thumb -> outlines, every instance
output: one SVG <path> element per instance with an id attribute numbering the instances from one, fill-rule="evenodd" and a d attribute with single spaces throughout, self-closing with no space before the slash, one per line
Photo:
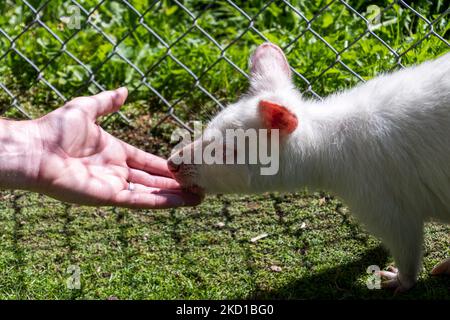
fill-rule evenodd
<path id="1" fill-rule="evenodd" d="M 89 108 L 89 113 L 91 113 L 94 120 L 99 117 L 105 115 L 118 111 L 119 109 L 124 103 L 128 95 L 128 91 L 126 87 L 122 87 L 115 90 L 105 91 L 93 96 L 89 97 L 89 98 L 94 100 L 94 103 L 88 106 Z"/>

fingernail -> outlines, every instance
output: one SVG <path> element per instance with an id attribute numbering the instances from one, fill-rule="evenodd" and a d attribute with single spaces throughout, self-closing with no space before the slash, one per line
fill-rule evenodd
<path id="1" fill-rule="evenodd" d="M 117 89 L 116 88 L 116 93 L 118 93 L 123 99 L 124 95 L 126 97 L 128 94 L 128 89 L 125 87 L 121 87 Z"/>

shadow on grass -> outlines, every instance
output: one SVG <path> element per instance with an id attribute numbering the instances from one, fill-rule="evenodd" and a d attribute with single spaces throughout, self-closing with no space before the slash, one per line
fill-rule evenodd
<path id="1" fill-rule="evenodd" d="M 352 262 L 345 264 L 319 272 L 314 272 L 310 275 L 289 283 L 279 288 L 271 290 L 257 290 L 244 299 L 358 299 L 450 299 L 450 277 L 430 277 L 424 280 L 419 280 L 418 284 L 408 292 L 400 295 L 394 296 L 392 292 L 388 290 L 369 290 L 364 283 L 357 282 L 359 278 L 366 272 L 366 268 L 371 265 L 385 266 L 387 262 L 389 254 L 381 245 L 377 247 L 367 251 L 358 259 Z"/>
<path id="2" fill-rule="evenodd" d="M 74 243 L 72 239 L 74 233 L 71 227 L 71 222 L 73 219 L 71 212 L 72 206 L 68 204 L 64 204 L 64 223 L 63 227 L 64 241 L 65 248 L 67 248 L 67 257 L 70 263 L 70 266 L 75 266 L 79 268 L 79 262 L 75 258 L 75 250 Z M 82 296 L 83 292 L 83 283 L 82 281 L 79 289 L 75 288 L 75 287 L 71 289 L 67 288 L 69 294 L 69 298 L 73 300 L 78 298 Z M 68 265 L 68 269 L 65 270 L 68 275 L 70 269 Z"/>
<path id="3" fill-rule="evenodd" d="M 19 201 L 22 196 L 14 193 L 12 202 L 14 227 L 13 228 L 13 238 L 12 242 L 13 246 L 13 256 L 14 254 L 13 266 L 17 273 L 17 281 L 15 285 L 15 290 L 17 293 L 17 298 L 22 299 L 25 297 L 27 288 L 26 287 L 25 275 L 24 271 L 25 263 L 25 252 L 21 244 L 22 234 L 21 207 Z"/>

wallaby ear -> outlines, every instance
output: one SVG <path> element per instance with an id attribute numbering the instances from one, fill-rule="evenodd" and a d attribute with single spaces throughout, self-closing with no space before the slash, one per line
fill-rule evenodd
<path id="1" fill-rule="evenodd" d="M 264 43 L 257 48 L 251 58 L 251 88 L 256 91 L 263 90 L 268 90 L 275 89 L 280 86 L 286 86 L 291 84 L 291 71 L 287 60 L 281 48 L 271 43 Z"/>
<path id="2" fill-rule="evenodd" d="M 285 107 L 275 103 L 265 100 L 261 100 L 258 105 L 260 114 L 262 118 L 263 124 L 267 129 L 279 129 L 280 135 L 284 135 L 292 133 L 296 129 L 298 125 L 298 121 L 297 116 Z"/>

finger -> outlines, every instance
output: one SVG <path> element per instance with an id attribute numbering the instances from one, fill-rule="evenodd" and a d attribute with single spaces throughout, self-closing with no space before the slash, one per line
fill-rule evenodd
<path id="1" fill-rule="evenodd" d="M 398 273 L 398 269 L 393 266 L 389 266 L 387 267 L 387 271 L 388 271 L 392 272 L 396 274 Z"/>
<path id="2" fill-rule="evenodd" d="M 180 184 L 175 180 L 171 178 L 151 175 L 144 171 L 130 168 L 128 176 L 128 181 L 137 184 L 141 184 L 150 187 L 165 189 L 181 189 Z"/>
<path id="3" fill-rule="evenodd" d="M 450 258 L 438 264 L 432 269 L 431 273 L 432 275 L 449 274 L 450 276 Z"/>
<path id="4" fill-rule="evenodd" d="M 114 199 L 113 205 L 130 208 L 153 209 L 158 209 L 171 208 L 183 206 L 191 206 L 199 204 L 201 200 L 198 196 L 187 194 L 181 192 L 177 193 L 164 193 L 161 191 L 157 193 L 152 193 L 123 190 L 118 193 Z"/>
<path id="5" fill-rule="evenodd" d="M 381 278 L 390 280 L 395 279 L 397 278 L 397 274 L 392 272 L 386 271 L 381 271 L 377 273 Z"/>
<path id="6" fill-rule="evenodd" d="M 119 109 L 124 103 L 128 95 L 128 90 L 124 87 L 114 90 L 104 91 L 96 95 L 91 96 L 87 97 L 79 97 L 74 99 L 67 104 L 67 106 L 72 107 L 73 105 L 80 106 L 88 113 L 90 117 L 94 120 L 101 116 L 118 111 Z"/>
<path id="7" fill-rule="evenodd" d="M 129 189 L 130 186 L 128 182 L 123 190 L 127 190 L 141 192 L 152 193 L 156 194 L 160 193 L 169 194 L 180 194 L 181 190 L 179 189 L 165 189 L 148 186 L 141 184 L 137 183 L 133 183 L 131 184 L 132 190 Z"/>
<path id="8" fill-rule="evenodd" d="M 170 177 L 171 179 L 172 175 L 168 168 L 166 160 L 157 156 L 143 151 L 124 142 L 120 141 L 122 144 L 124 146 L 127 158 L 127 165 L 132 168 L 145 171 L 145 172 L 161 176 Z"/>
<path id="9" fill-rule="evenodd" d="M 206 196 L 204 192 L 197 192 L 196 190 L 192 191 L 191 189 L 172 189 L 154 188 L 143 186 L 144 187 L 148 189 L 152 189 L 151 193 L 158 194 L 160 193 L 165 194 L 174 194 L 182 196 L 186 201 L 187 205 L 196 205 L 203 201 L 205 197 Z"/>
<path id="10" fill-rule="evenodd" d="M 111 113 L 118 111 L 119 109 L 124 103 L 128 95 L 128 91 L 126 87 L 122 87 L 112 91 L 105 91 L 91 97 L 97 101 L 97 107 L 95 111 L 95 118 Z"/>
<path id="11" fill-rule="evenodd" d="M 204 194 L 200 194 L 191 192 L 186 190 L 174 189 L 168 189 L 149 187 L 141 184 L 133 183 L 132 186 L 133 189 L 131 190 L 128 189 L 128 184 L 126 190 L 129 191 L 152 194 L 165 194 L 163 195 L 169 194 L 176 195 L 182 197 L 187 205 L 194 205 L 198 204 L 200 198 L 200 202 L 205 198 Z"/>

